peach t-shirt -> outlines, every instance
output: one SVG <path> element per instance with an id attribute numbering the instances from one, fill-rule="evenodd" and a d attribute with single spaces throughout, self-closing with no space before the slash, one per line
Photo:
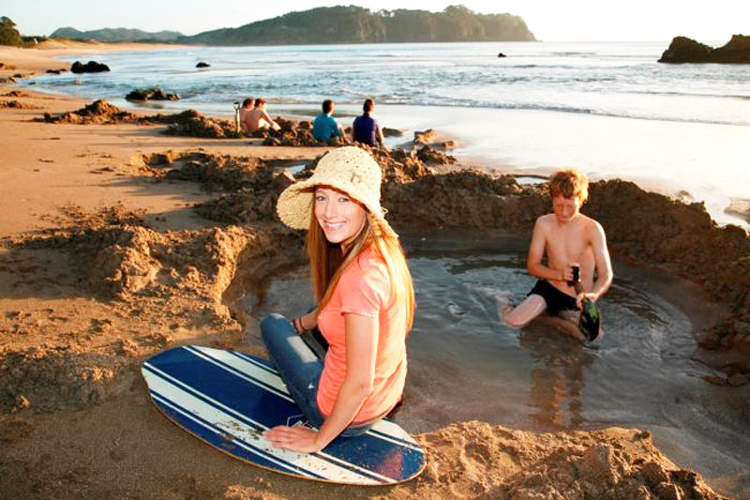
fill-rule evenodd
<path id="1" fill-rule="evenodd" d="M 317 404 L 323 415 L 328 416 L 332 413 L 338 393 L 346 375 L 345 313 L 353 313 L 377 319 L 379 323 L 374 385 L 373 392 L 365 401 L 352 423 L 363 423 L 384 415 L 397 404 L 403 391 L 407 369 L 406 346 L 406 306 L 395 301 L 386 264 L 376 252 L 370 248 L 365 250 L 343 272 L 328 304 L 319 313 L 317 325 L 329 344 L 317 394 Z"/>

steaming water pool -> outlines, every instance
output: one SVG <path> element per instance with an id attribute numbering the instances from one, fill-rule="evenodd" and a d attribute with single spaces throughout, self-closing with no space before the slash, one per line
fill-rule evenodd
<path id="1" fill-rule="evenodd" d="M 736 401 L 741 392 L 708 384 L 701 378 L 713 371 L 695 358 L 697 332 L 716 321 L 721 309 L 706 302 L 696 287 L 667 276 L 615 262 L 615 283 L 600 303 L 606 333 L 594 349 L 585 348 L 543 318 L 518 331 L 501 323 L 498 310 L 509 301 L 514 304 L 523 299 L 535 280 L 525 273 L 526 241 L 488 233 L 441 233 L 407 234 L 403 236 L 417 293 L 417 310 L 408 348 L 410 366 L 404 405 L 395 419 L 412 433 L 432 431 L 457 421 L 478 420 L 520 429 L 542 431 L 593 429 L 615 426 L 650 430 L 658 447 L 680 466 L 697 470 L 716 488 L 740 497 L 750 493 L 750 436 L 749 401 Z M 276 275 L 261 294 L 247 293 L 234 303 L 256 320 L 273 311 L 292 317 L 308 309 L 312 303 L 306 265 Z"/>

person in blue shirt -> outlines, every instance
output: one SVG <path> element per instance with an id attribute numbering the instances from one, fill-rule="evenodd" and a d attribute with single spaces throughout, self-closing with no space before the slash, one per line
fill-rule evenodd
<path id="1" fill-rule="evenodd" d="M 371 146 L 383 145 L 383 133 L 377 121 L 371 115 L 375 105 L 373 99 L 367 98 L 363 105 L 363 110 L 364 114 L 355 118 L 352 129 L 353 141 Z"/>
<path id="2" fill-rule="evenodd" d="M 334 104 L 332 100 L 326 99 L 322 104 L 322 113 L 316 117 L 313 123 L 312 135 L 317 140 L 327 142 L 336 137 L 342 137 L 343 133 L 341 127 L 332 116 L 334 109 Z"/>

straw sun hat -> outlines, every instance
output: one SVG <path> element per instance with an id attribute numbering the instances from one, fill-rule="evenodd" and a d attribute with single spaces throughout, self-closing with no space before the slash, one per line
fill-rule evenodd
<path id="1" fill-rule="evenodd" d="M 380 192 L 382 175 L 380 167 L 370 154 L 357 147 L 348 146 L 331 150 L 319 161 L 313 174 L 309 179 L 290 185 L 280 196 L 277 203 L 277 213 L 284 224 L 295 229 L 308 229 L 313 211 L 314 187 L 319 186 L 327 186 L 342 191 L 363 205 L 377 219 L 381 222 L 384 230 L 396 235 L 384 217 L 385 211 L 380 204 Z"/>

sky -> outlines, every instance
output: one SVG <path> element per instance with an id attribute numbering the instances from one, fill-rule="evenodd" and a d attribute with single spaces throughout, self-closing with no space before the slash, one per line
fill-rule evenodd
<path id="1" fill-rule="evenodd" d="M 48 36 L 59 27 L 72 27 L 84 31 L 106 28 L 135 28 L 150 32 L 169 30 L 189 35 L 220 28 L 232 28 L 295 11 L 300 11 L 322 6 L 357 5 L 373 10 L 414 9 L 440 11 L 450 5 L 463 5 L 477 13 L 508 13 L 522 17 L 537 39 L 545 41 L 663 41 L 667 44 L 674 36 L 683 35 L 704 43 L 716 42 L 727 43 L 733 34 L 750 35 L 750 0 L 719 0 L 715 2 L 699 2 L 692 0 L 632 0 L 613 2 L 602 0 L 457 0 L 450 1 L 420 0 L 384 0 L 369 2 L 354 0 L 276 0 L 270 3 L 253 0 L 117 0 L 0 0 L 0 15 L 10 18 L 22 34 Z"/>

